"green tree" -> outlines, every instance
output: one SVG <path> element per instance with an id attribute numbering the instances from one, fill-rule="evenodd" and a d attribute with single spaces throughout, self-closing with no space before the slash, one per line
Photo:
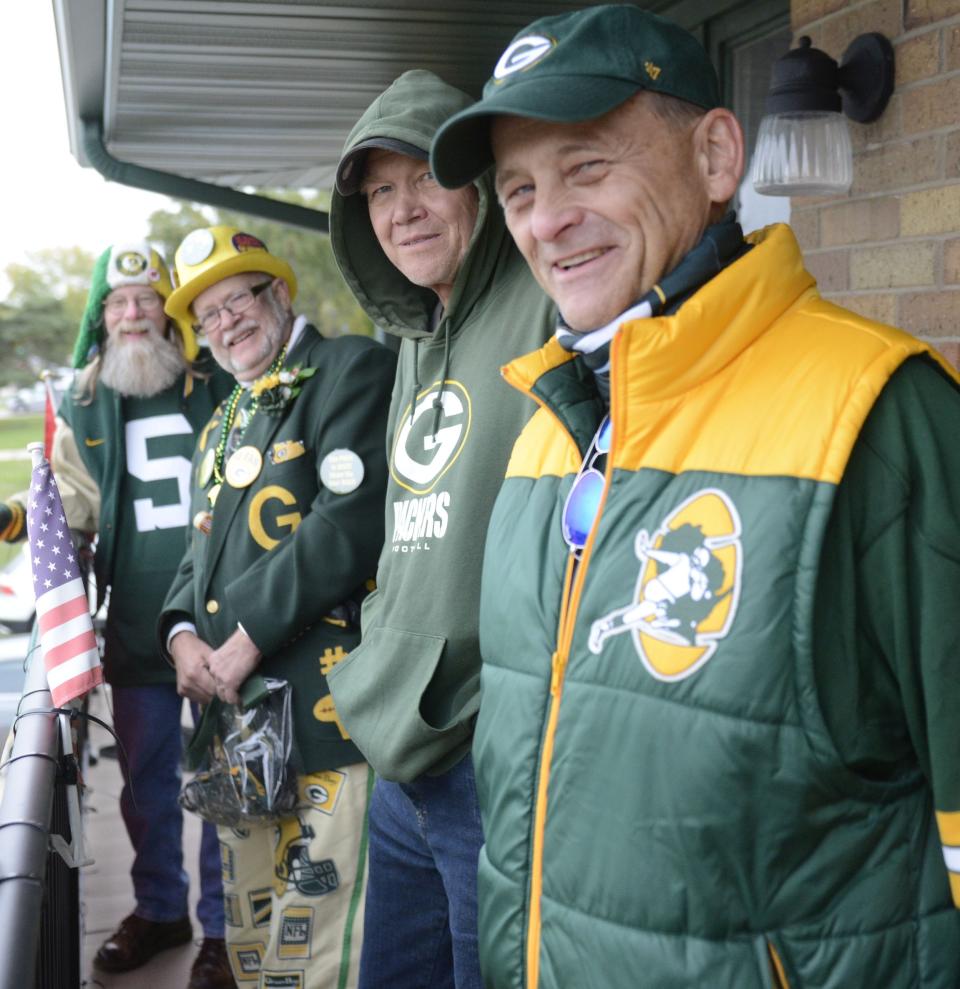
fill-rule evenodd
<path id="1" fill-rule="evenodd" d="M 298 292 L 295 308 L 315 323 L 324 335 L 337 336 L 349 333 L 372 334 L 372 324 L 357 304 L 337 269 L 328 237 L 321 233 L 263 220 L 245 214 L 219 210 L 178 201 L 173 209 L 156 211 L 150 217 L 150 240 L 163 250 L 172 266 L 176 247 L 189 232 L 198 227 L 219 224 L 239 227 L 261 238 L 272 253 L 287 260 L 297 275 Z M 327 210 L 330 195 L 325 192 L 300 193 L 270 190 L 262 194 L 316 209 Z"/>
<path id="2" fill-rule="evenodd" d="M 79 247 L 56 247 L 29 253 L 29 265 L 11 264 L 5 271 L 11 286 L 7 301 L 16 306 L 28 305 L 40 298 L 52 297 L 63 300 L 65 313 L 78 326 L 84 309 L 91 276 L 96 259 L 94 255 Z"/>
<path id="3" fill-rule="evenodd" d="M 85 303 L 87 290 L 95 258 L 81 248 L 53 248 L 29 254 L 29 264 L 11 264 L 4 271 L 11 286 L 7 298 L 0 306 L 0 340 L 3 344 L 5 357 L 0 374 L 0 382 L 23 384 L 34 381 L 40 370 L 67 364 Z"/>

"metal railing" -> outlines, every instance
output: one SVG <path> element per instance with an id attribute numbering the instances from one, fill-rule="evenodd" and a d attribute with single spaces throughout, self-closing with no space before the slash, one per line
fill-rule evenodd
<path id="1" fill-rule="evenodd" d="M 54 846 L 67 851 L 73 844 L 71 821 L 79 828 L 76 800 L 76 766 L 70 742 L 64 751 L 64 738 L 70 739 L 69 717 L 54 711 L 34 626 L 28 649 L 26 678 L 16 720 L 13 744 L 4 752 L 3 793 L 0 803 L 0 989 L 72 989 L 80 986 L 80 919 L 78 869 L 70 867 Z"/>

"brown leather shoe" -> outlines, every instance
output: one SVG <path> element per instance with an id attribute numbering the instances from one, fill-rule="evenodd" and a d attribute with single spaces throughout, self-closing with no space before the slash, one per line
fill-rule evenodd
<path id="1" fill-rule="evenodd" d="M 187 989 L 237 989 L 230 967 L 224 938 L 204 938 L 191 970 L 190 977 Z"/>
<path id="2" fill-rule="evenodd" d="M 189 942 L 192 938 L 192 927 L 188 917 L 169 922 L 153 922 L 132 914 L 123 920 L 118 928 L 99 949 L 94 960 L 96 966 L 107 972 L 122 972 L 140 967 L 160 951 Z"/>

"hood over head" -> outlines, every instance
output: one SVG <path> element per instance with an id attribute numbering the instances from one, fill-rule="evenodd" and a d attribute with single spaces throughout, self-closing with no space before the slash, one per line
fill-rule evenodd
<path id="1" fill-rule="evenodd" d="M 351 131 L 344 146 L 331 199 L 330 233 L 334 256 L 349 287 L 373 322 L 389 333 L 414 338 L 428 336 L 439 299 L 432 290 L 412 284 L 387 258 L 374 234 L 364 198 L 358 191 L 367 152 L 378 147 L 427 160 L 434 135 L 448 118 L 473 104 L 473 99 L 427 70 L 412 70 L 400 75 L 368 108 Z M 449 301 L 448 313 L 457 324 L 467 315 L 491 277 L 507 236 L 501 213 L 495 201 L 491 175 L 486 174 L 473 181 L 479 196 L 477 222 Z"/>

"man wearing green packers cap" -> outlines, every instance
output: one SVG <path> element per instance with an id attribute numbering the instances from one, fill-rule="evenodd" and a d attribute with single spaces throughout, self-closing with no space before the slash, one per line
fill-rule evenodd
<path id="1" fill-rule="evenodd" d="M 386 472 L 383 443 L 395 362 L 393 354 L 367 337 L 325 338 L 293 306 L 298 284 L 291 266 L 251 233 L 224 225 L 195 230 L 184 239 L 175 256 L 176 288 L 167 301 L 167 313 L 179 320 L 192 320 L 205 335 L 216 361 L 236 379 L 234 388 L 202 432 L 191 469 L 192 497 L 187 548 L 159 619 L 161 646 L 175 662 L 179 690 L 194 701 L 237 703 L 241 686 L 253 672 L 290 682 L 299 800 L 294 812 L 274 824 L 221 829 L 228 955 L 238 984 L 263 986 L 295 985 L 304 989 L 347 989 L 356 985 L 363 926 L 366 867 L 366 817 L 372 775 L 333 707 L 325 677 L 358 643 L 360 603 L 370 590 L 383 537 L 382 509 Z"/>
<path id="2" fill-rule="evenodd" d="M 788 226 L 772 226 L 745 239 L 730 208 L 744 163 L 742 131 L 721 100 L 709 58 L 685 31 L 637 7 L 618 4 L 538 20 L 508 45 L 479 101 L 444 124 L 432 147 L 432 169 L 442 185 L 465 183 L 492 164 L 508 227 L 538 281 L 559 305 L 558 333 L 544 348 L 508 364 L 505 378 L 542 405 L 515 446 L 487 535 L 481 603 L 482 699 L 473 748 L 486 844 L 480 858 L 480 952 L 485 984 L 496 989 L 629 989 L 636 987 L 954 987 L 960 984 L 960 668 L 960 446 L 960 389 L 955 371 L 924 343 L 822 300 Z"/>
<path id="3" fill-rule="evenodd" d="M 164 258 L 146 242 L 119 242 L 103 252 L 97 261 L 73 355 L 78 377 L 58 410 L 51 457 L 70 528 L 98 534 L 94 563 L 100 604 L 110 588 L 104 639 L 104 668 L 111 692 L 114 725 L 122 750 L 121 812 L 135 854 L 131 871 L 136 907 L 99 949 L 93 964 L 112 973 L 139 968 L 159 951 L 191 941 L 187 877 L 182 864 L 182 814 L 178 804 L 182 698 L 177 694 L 174 673 L 157 651 L 154 627 L 167 589 L 179 562 L 188 521 L 190 461 L 198 433 L 231 385 L 206 352 L 199 350 L 191 326 L 166 319 L 162 305 L 173 289 Z M 228 989 L 233 983 L 226 957 L 218 843 L 215 828 L 204 825 L 200 853 L 201 892 L 196 913 L 205 938 L 190 975 L 190 989 Z"/>

